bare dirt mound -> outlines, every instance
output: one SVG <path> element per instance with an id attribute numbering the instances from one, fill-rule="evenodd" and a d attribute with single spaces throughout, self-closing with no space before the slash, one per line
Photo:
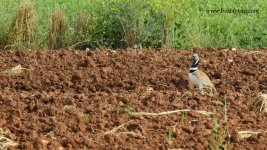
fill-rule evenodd
<path id="1" fill-rule="evenodd" d="M 215 83 L 219 96 L 211 97 L 207 95 L 201 95 L 188 80 L 187 76 L 191 61 L 192 51 L 181 50 L 177 51 L 167 50 L 147 50 L 141 51 L 129 49 L 113 51 L 107 50 L 83 51 L 69 50 L 29 52 L 25 51 L 7 52 L 3 50 L 0 54 L 1 71 L 20 65 L 25 68 L 19 75 L 0 75 L 0 128 L 5 131 L 2 135 L 19 144 L 15 149 L 180 149 L 201 149 L 214 148 L 241 149 L 247 148 L 260 149 L 267 149 L 267 127 L 266 112 L 260 112 L 260 103 L 257 99 L 260 92 L 267 93 L 267 50 L 251 51 L 233 51 L 225 49 L 196 49 L 201 59 L 199 68 L 206 72 Z M 184 110 L 179 113 L 167 112 L 174 110 Z M 148 112 L 153 114 L 140 114 L 140 112 Z M 244 133 L 240 131 L 253 131 Z"/>

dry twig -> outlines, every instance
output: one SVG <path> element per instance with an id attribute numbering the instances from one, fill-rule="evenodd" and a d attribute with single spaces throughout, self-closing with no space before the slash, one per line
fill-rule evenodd
<path id="1" fill-rule="evenodd" d="M 109 131 L 105 132 L 104 135 L 111 134 L 113 134 L 117 132 L 117 130 L 121 129 L 122 128 L 127 124 L 128 124 L 134 120 L 131 120 L 118 126 Z"/>
<path id="2" fill-rule="evenodd" d="M 195 112 L 200 114 L 207 115 L 205 116 L 215 115 L 217 113 L 211 112 L 209 112 L 201 110 L 196 110 Z"/>
<path id="3" fill-rule="evenodd" d="M 128 134 L 139 137 L 143 138 L 147 138 L 145 136 L 138 134 L 132 131 L 128 132 L 119 132 L 118 135 L 123 134 Z"/>
<path id="4" fill-rule="evenodd" d="M 176 113 L 184 112 L 188 112 L 191 110 L 187 109 L 182 109 L 184 110 L 179 110 L 169 111 L 157 113 L 143 112 L 135 112 L 130 115 L 137 116 L 145 116 L 143 115 L 148 116 L 155 116 L 164 115 Z"/>

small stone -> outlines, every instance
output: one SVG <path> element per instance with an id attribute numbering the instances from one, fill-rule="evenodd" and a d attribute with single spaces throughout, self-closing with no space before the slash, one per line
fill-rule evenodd
<path id="1" fill-rule="evenodd" d="M 121 100 L 119 103 L 119 106 L 124 106 L 125 105 Z"/>

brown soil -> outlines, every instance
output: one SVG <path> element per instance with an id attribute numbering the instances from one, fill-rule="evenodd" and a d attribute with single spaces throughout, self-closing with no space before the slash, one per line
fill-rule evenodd
<path id="1" fill-rule="evenodd" d="M 187 76 L 191 61 L 192 51 L 181 50 L 177 51 L 171 50 L 147 50 L 141 51 L 129 49 L 113 51 L 100 49 L 93 51 L 62 50 L 56 51 L 40 51 L 34 52 L 24 51 L 8 52 L 3 50 L 0 54 L 1 71 L 19 64 L 23 67 L 27 68 L 22 74 L 14 76 L 0 76 L 0 127 L 7 132 L 6 136 L 19 144 L 18 149 L 157 149 L 206 149 L 210 146 L 224 146 L 228 149 L 267 149 L 267 113 L 260 112 L 260 106 L 257 102 L 257 97 L 260 92 L 267 93 L 267 49 L 262 49 L 257 52 L 236 51 L 208 48 L 210 49 L 196 49 L 201 59 L 200 68 L 208 74 L 215 84 L 220 96 L 201 95 L 188 80 Z M 133 112 L 153 112 L 157 113 L 167 111 L 177 110 L 178 109 L 188 109 L 192 111 L 179 114 L 173 114 L 154 116 L 133 116 Z M 253 131 L 259 133 L 243 139 L 239 136 L 238 131 Z M 216 124 L 216 115 L 207 116 L 193 110 L 200 110 L 218 113 L 218 124 Z M 215 102 L 223 102 L 227 100 L 227 122 L 225 118 L 225 107 Z M 120 125 L 124 125 L 114 132 L 106 134 Z"/>

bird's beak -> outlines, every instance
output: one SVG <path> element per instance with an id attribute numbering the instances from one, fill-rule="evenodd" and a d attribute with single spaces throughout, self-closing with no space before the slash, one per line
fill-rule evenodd
<path id="1" fill-rule="evenodd" d="M 199 57 L 198 54 L 194 53 L 192 57 L 192 65 L 196 65 L 199 61 Z"/>

